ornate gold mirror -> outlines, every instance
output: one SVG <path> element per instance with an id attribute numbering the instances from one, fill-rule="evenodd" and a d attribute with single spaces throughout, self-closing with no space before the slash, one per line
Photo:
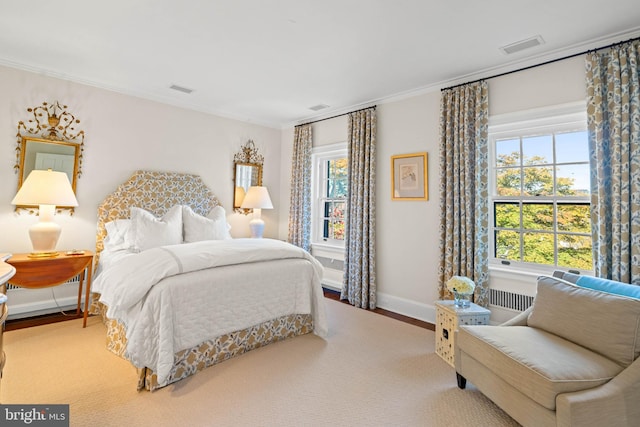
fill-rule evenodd
<path id="1" fill-rule="evenodd" d="M 249 209 L 242 209 L 241 206 L 244 196 L 251 186 L 262 186 L 262 169 L 264 158 L 259 153 L 252 140 L 248 140 L 241 150 L 234 157 L 234 195 L 233 206 L 235 211 L 239 213 L 247 214 L 252 211 Z"/>
<path id="2" fill-rule="evenodd" d="M 44 102 L 40 106 L 26 109 L 30 116 L 26 121 L 19 121 L 18 126 L 15 169 L 18 176 L 18 182 L 17 191 L 21 188 L 24 181 L 33 170 L 52 170 L 66 173 L 75 194 L 77 182 L 82 172 L 82 159 L 84 147 L 84 132 L 75 128 L 80 121 L 67 111 L 68 107 L 57 102 L 51 104 Z M 17 206 L 16 209 L 27 209 L 33 213 L 38 208 L 34 206 Z M 57 209 L 74 209 L 67 206 L 58 206 Z"/>
<path id="3" fill-rule="evenodd" d="M 80 148 L 78 144 L 60 141 L 28 137 L 22 137 L 21 143 L 18 184 L 18 190 L 31 171 L 36 170 L 50 170 L 66 172 L 75 194 L 76 187 Z"/>

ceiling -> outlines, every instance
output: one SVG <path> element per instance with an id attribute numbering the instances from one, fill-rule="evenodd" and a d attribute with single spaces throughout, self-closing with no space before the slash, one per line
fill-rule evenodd
<path id="1" fill-rule="evenodd" d="M 640 35 L 640 9 L 636 0 L 494 0 L 271 0 L 113 0 L 98 2 L 82 0 L 34 0 L 0 2 L 0 64 L 195 110 L 277 128 L 281 128 L 392 99 L 433 90 L 579 52 Z M 507 56 L 498 48 L 539 35 L 545 43 Z M 189 94 L 169 88 L 174 85 L 194 90 Z M 318 111 L 309 109 L 321 103 L 329 107 Z"/>

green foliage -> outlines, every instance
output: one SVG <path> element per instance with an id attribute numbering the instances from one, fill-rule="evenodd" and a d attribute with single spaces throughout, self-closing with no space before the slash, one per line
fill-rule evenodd
<path id="1" fill-rule="evenodd" d="M 542 200 L 538 202 L 499 202 L 494 204 L 495 214 L 496 236 L 496 258 L 549 265 L 555 265 L 588 270 L 592 269 L 592 250 L 589 205 L 577 203 L 555 203 L 551 200 Z M 497 172 L 497 194 L 501 196 L 531 197 L 529 196 L 554 196 L 553 166 L 538 166 L 545 163 L 544 158 L 535 155 L 525 160 L 521 168 L 519 152 L 498 156 L 497 163 L 500 167 Z M 555 183 L 555 193 L 559 196 L 577 196 L 572 178 L 558 177 Z M 558 234 L 556 243 L 553 231 L 568 233 Z"/>
<path id="2" fill-rule="evenodd" d="M 345 236 L 345 225 L 346 205 L 343 200 L 346 199 L 348 192 L 348 163 L 347 158 L 341 158 L 328 161 L 328 168 L 327 191 L 328 198 L 334 201 L 325 201 L 325 209 L 324 234 L 326 238 L 338 240 L 344 240 Z"/>

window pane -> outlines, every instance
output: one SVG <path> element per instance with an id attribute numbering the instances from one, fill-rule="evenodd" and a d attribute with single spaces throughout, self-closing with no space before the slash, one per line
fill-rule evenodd
<path id="1" fill-rule="evenodd" d="M 343 219 L 345 214 L 346 204 L 343 202 L 333 202 L 332 205 L 332 209 L 330 215 L 333 218 Z"/>
<path id="2" fill-rule="evenodd" d="M 346 178 L 347 174 L 347 157 L 341 158 L 331 160 L 329 166 L 329 176 L 336 179 Z"/>
<path id="3" fill-rule="evenodd" d="M 330 181 L 328 196 L 330 198 L 346 198 L 347 194 L 347 182 L 346 178 L 331 180 Z"/>
<path id="4" fill-rule="evenodd" d="M 556 167 L 556 190 L 558 195 L 575 196 L 582 196 L 590 194 L 590 168 L 588 164 L 583 164 L 579 165 L 565 165 Z"/>
<path id="5" fill-rule="evenodd" d="M 554 254 L 555 254 L 554 241 L 554 235 L 551 233 L 523 233 L 523 240 L 524 252 L 523 261 L 528 262 L 542 264 L 555 265 Z"/>
<path id="6" fill-rule="evenodd" d="M 496 227 L 505 228 L 520 228 L 520 213 L 519 204 L 515 203 L 496 203 L 494 206 L 495 211 L 494 216 L 494 222 Z"/>
<path id="7" fill-rule="evenodd" d="M 327 197 L 332 198 L 346 198 L 348 185 L 347 178 L 347 159 L 344 158 L 330 160 L 328 163 L 328 175 Z"/>
<path id="8" fill-rule="evenodd" d="M 523 150 L 523 165 L 531 165 L 551 163 L 553 162 L 553 139 L 551 135 L 542 135 L 544 136 L 539 136 L 523 138 L 522 142 Z"/>
<path id="9" fill-rule="evenodd" d="M 496 167 L 513 166 L 520 166 L 520 143 L 519 138 L 517 139 L 500 140 L 496 141 Z"/>
<path id="10" fill-rule="evenodd" d="M 590 210 L 590 206 L 585 204 L 576 205 L 568 204 L 558 204 L 557 209 L 557 225 L 559 231 L 564 231 L 582 233 L 591 233 Z"/>
<path id="11" fill-rule="evenodd" d="M 525 167 L 523 170 L 524 177 L 523 188 L 523 195 L 530 196 L 543 196 L 552 195 L 553 191 L 553 167 Z"/>
<path id="12" fill-rule="evenodd" d="M 344 240 L 345 228 L 345 226 L 344 221 L 339 220 L 341 221 L 336 221 L 332 223 L 332 238 L 338 240 Z"/>
<path id="13" fill-rule="evenodd" d="M 553 231 L 553 204 L 549 203 L 550 204 L 523 204 L 523 228 L 529 230 L 542 230 Z"/>
<path id="14" fill-rule="evenodd" d="M 495 232 L 496 240 L 495 248 L 496 254 L 495 253 L 496 258 L 516 261 L 520 261 L 520 233 L 513 231 L 508 231 L 500 230 Z"/>
<path id="15" fill-rule="evenodd" d="M 558 266 L 576 268 L 586 270 L 592 270 L 593 265 L 592 254 L 592 242 L 590 236 L 584 236 L 568 235 L 558 234 Z"/>
<path id="16" fill-rule="evenodd" d="M 556 163 L 579 162 L 589 162 L 589 152 L 587 131 L 581 131 L 579 132 L 559 133 L 555 135 L 556 141 Z"/>
<path id="17" fill-rule="evenodd" d="M 496 190 L 498 195 L 503 196 L 520 196 L 521 192 L 520 191 L 521 177 L 519 168 L 510 168 L 508 169 L 501 169 L 496 171 Z"/>

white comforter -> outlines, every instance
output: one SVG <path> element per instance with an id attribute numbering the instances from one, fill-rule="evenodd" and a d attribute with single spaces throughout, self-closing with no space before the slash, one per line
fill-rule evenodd
<path id="1" fill-rule="evenodd" d="M 126 357 L 138 368 L 149 367 L 155 371 L 161 386 L 170 374 L 176 352 L 197 345 L 206 340 L 278 317 L 296 313 L 312 313 L 315 333 L 324 338 L 328 333 L 321 285 L 322 267 L 308 252 L 284 242 L 268 239 L 232 239 L 200 242 L 154 248 L 126 258 L 99 273 L 91 288 L 101 295 L 100 300 L 108 307 L 107 316 L 123 323 L 126 329 L 127 343 Z"/>

